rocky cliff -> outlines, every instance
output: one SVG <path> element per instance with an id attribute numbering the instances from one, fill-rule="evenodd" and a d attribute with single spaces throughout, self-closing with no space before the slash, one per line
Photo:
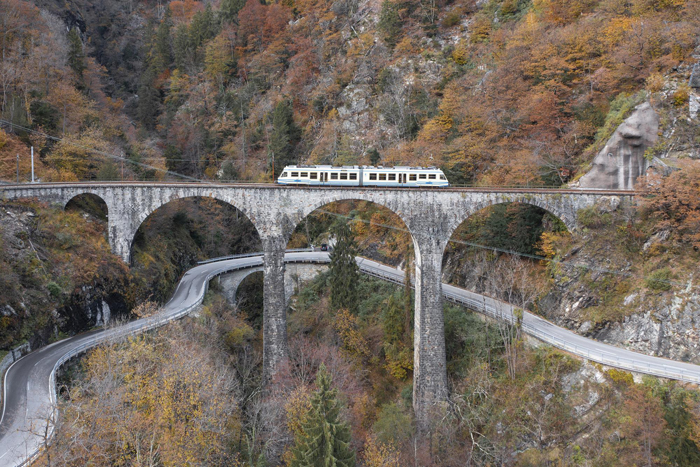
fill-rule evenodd
<path id="1" fill-rule="evenodd" d="M 77 213 L 64 213 L 59 210 L 33 203 L 0 203 L 0 210 L 0 326 L 0 347 L 9 348 L 28 340 L 33 348 L 37 348 L 57 337 L 59 333 L 72 334 L 98 326 L 128 314 L 123 285 L 127 279 L 125 266 L 105 248 L 106 242 L 100 234 L 101 228 L 98 221 Z"/>

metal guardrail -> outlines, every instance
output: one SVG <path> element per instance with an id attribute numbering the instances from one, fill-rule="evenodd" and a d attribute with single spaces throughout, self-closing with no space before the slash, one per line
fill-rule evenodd
<path id="1" fill-rule="evenodd" d="M 700 374 L 692 374 L 680 368 L 675 368 L 671 365 L 644 363 L 616 355 L 600 350 L 594 350 L 570 343 L 558 337 L 540 329 L 528 323 L 522 323 L 523 332 L 548 344 L 571 353 L 577 356 L 608 366 L 628 371 L 632 371 L 670 379 L 678 380 L 683 382 L 700 384 Z M 443 296 L 450 302 L 461 305 L 497 320 L 505 320 L 511 323 L 515 322 L 512 305 L 483 295 L 484 299 L 479 300 L 450 292 L 443 289 Z M 384 272 L 370 266 L 360 264 L 362 272 L 371 276 L 403 286 L 404 280 L 402 276 Z M 486 304 L 487 301 L 499 304 L 503 311 L 490 304 Z M 536 319 L 543 319 L 526 312 Z"/>
<path id="2" fill-rule="evenodd" d="M 67 352 L 55 364 L 49 378 L 49 388 L 54 420 L 57 414 L 55 376 L 60 367 L 71 359 L 100 344 L 117 342 L 128 336 L 149 331 L 185 316 L 201 304 L 208 288 L 209 281 L 219 275 L 235 270 L 249 268 L 250 264 L 215 272 L 207 276 L 202 292 L 192 305 L 165 315 L 161 314 L 128 323 L 112 330 L 106 331 Z M 522 328 L 524 332 L 546 343 L 586 359 L 616 368 L 692 383 L 700 383 L 700 376 L 690 374 L 682 369 L 659 364 L 642 364 L 627 358 L 615 356 L 602 351 L 592 351 L 566 342 L 558 337 L 541 330 L 527 323 L 523 323 Z M 443 295 L 449 301 L 466 307 L 495 319 L 514 322 L 512 305 L 482 295 L 481 301 L 447 291 L 443 289 Z M 360 270 L 365 274 L 400 285 L 405 282 L 401 274 L 393 274 L 359 261 Z M 198 264 L 204 264 L 231 259 L 260 256 L 259 252 L 212 259 Z M 30 465 L 41 453 L 41 447 L 31 455 L 21 466 Z M 509 313 L 504 314 L 491 305 L 486 305 L 487 300 L 502 305 Z M 320 260 L 298 259 L 287 262 L 328 262 Z M 297 249 L 286 252 L 308 252 L 312 249 Z M 53 434 L 54 426 L 50 426 L 49 439 Z"/>
<path id="3" fill-rule="evenodd" d="M 214 262 L 251 257 L 259 256 L 263 256 L 264 252 L 260 251 L 258 252 L 246 253 L 242 254 L 232 255 L 214 258 L 202 261 L 197 262 L 198 265 L 209 264 Z M 311 252 L 315 251 L 311 248 L 302 248 L 298 249 L 287 249 L 286 251 L 287 253 L 300 252 Z"/>
<path id="4" fill-rule="evenodd" d="M 643 363 L 630 359 L 599 350 L 593 351 L 571 343 L 527 323 L 522 323 L 522 328 L 525 333 L 555 347 L 569 352 L 580 357 L 605 365 L 628 371 L 632 371 L 690 383 L 700 383 L 700 376 L 690 374 L 682 369 L 663 364 Z M 480 301 L 444 291 L 443 295 L 450 301 L 499 320 L 506 320 L 513 324 L 515 320 L 512 312 L 514 306 L 488 297 L 489 301 L 497 302 L 503 306 L 507 313 L 502 312 L 492 305 L 487 305 L 485 301 Z M 536 316 L 535 319 L 542 319 Z"/>

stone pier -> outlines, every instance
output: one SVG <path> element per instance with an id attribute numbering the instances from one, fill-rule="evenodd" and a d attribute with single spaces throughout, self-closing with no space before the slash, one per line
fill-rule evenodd
<path id="1" fill-rule="evenodd" d="M 424 189 L 394 189 L 283 187 L 275 185 L 227 185 L 180 183 L 72 183 L 38 184 L 0 187 L 0 195 L 3 199 L 34 198 L 65 206 L 73 197 L 86 194 L 98 196 L 107 204 L 109 239 L 113 252 L 129 263 L 131 258 L 131 244 L 140 225 L 158 208 L 178 198 L 208 197 L 233 205 L 251 220 L 261 238 L 264 251 L 264 363 L 264 378 L 269 381 L 287 357 L 285 278 L 284 251 L 294 229 L 311 212 L 330 203 L 343 200 L 361 200 L 376 203 L 392 211 L 404 222 L 413 238 L 416 254 L 414 389 L 413 403 L 417 418 L 422 425 L 426 423 L 432 407 L 447 398 L 444 326 L 440 277 L 444 249 L 455 229 L 472 214 L 491 205 L 510 202 L 518 202 L 537 206 L 560 218 L 571 231 L 576 228 L 578 210 L 594 205 L 602 197 L 614 197 L 633 202 L 633 193 L 629 191 L 583 190 L 549 190 L 466 189 L 454 190 Z"/>

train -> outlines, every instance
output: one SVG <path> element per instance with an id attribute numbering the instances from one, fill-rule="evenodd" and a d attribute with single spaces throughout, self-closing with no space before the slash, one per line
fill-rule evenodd
<path id="1" fill-rule="evenodd" d="M 398 167 L 350 166 L 336 167 L 329 165 L 291 165 L 285 167 L 276 182 L 281 185 L 327 186 L 378 187 L 407 187 L 440 188 L 448 187 L 449 183 L 443 171 L 434 167 Z"/>

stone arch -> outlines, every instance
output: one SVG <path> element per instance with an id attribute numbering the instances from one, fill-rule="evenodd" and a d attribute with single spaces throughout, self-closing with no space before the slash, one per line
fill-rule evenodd
<path id="1" fill-rule="evenodd" d="M 64 210 L 68 209 L 71 203 L 78 204 L 78 202 L 81 197 L 86 198 L 94 203 L 96 202 L 100 207 L 104 206 L 104 220 L 107 221 L 109 217 L 110 211 L 110 207 L 106 199 L 98 194 L 91 191 L 84 191 L 86 192 L 75 193 L 71 193 L 63 203 L 62 202 Z"/>
<path id="2" fill-rule="evenodd" d="M 445 245 L 445 248 L 459 227 L 469 220 L 472 216 L 485 209 L 495 206 L 505 204 L 517 203 L 529 205 L 537 207 L 545 211 L 559 220 L 564 224 L 569 232 L 572 232 L 576 227 L 575 219 L 571 219 L 553 204 L 541 199 L 537 197 L 521 196 L 520 197 L 493 199 L 481 200 L 473 203 L 468 211 L 459 216 L 455 216 L 450 222 L 446 237 L 448 240 Z"/>
<path id="3" fill-rule="evenodd" d="M 377 199 L 372 196 L 363 196 L 357 193 L 346 193 L 339 192 L 339 193 L 317 199 L 295 212 L 291 218 L 290 228 L 285 229 L 284 235 L 285 245 L 289 242 L 292 234 L 299 225 L 305 219 L 315 211 L 334 202 L 351 201 L 361 201 L 373 203 L 387 210 L 398 217 L 405 226 L 413 241 L 416 248 L 415 235 L 411 229 L 406 215 L 400 205 L 393 203 Z"/>
<path id="4" fill-rule="evenodd" d="M 213 191 L 206 194 L 193 193 L 180 196 L 173 196 L 152 201 L 148 208 L 134 213 L 135 214 L 133 220 L 128 227 L 124 241 L 127 242 L 126 249 L 128 256 L 124 255 L 127 263 L 131 263 L 132 259 L 132 251 L 134 240 L 139 229 L 149 217 L 156 213 L 160 209 L 173 202 L 183 200 L 206 199 L 211 199 L 228 206 L 232 207 L 244 217 L 252 226 L 257 237 L 262 238 L 257 225 L 245 211 L 229 198 L 221 196 L 219 192 Z"/>

